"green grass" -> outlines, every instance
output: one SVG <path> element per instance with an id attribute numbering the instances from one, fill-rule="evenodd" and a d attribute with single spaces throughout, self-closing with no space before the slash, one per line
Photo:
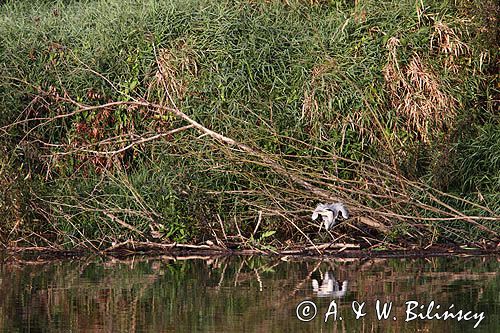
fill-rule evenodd
<path id="1" fill-rule="evenodd" d="M 499 94 L 494 70 L 499 50 L 484 41 L 497 33 L 488 23 L 494 6 L 484 12 L 472 2 L 428 1 L 423 8 L 420 1 L 303 1 L 126 1 L 8 1 L 0 7 L 0 127 L 26 118 L 47 117 L 75 111 L 74 105 L 56 99 L 66 93 L 78 102 L 90 105 L 144 98 L 154 102 L 167 102 L 164 87 L 157 79 L 157 58 L 167 68 L 166 85 L 180 110 L 212 130 L 259 149 L 301 175 L 318 182 L 324 175 L 328 184 L 317 185 L 365 211 L 382 207 L 401 214 L 434 217 L 444 215 L 400 205 L 391 209 L 391 200 L 333 190 L 335 176 L 370 194 L 379 194 L 380 189 L 361 186 L 367 182 L 386 182 L 386 188 L 395 188 L 391 180 L 367 175 L 363 165 L 374 165 L 430 186 L 490 208 L 489 214 L 460 200 L 441 198 L 457 209 L 472 215 L 499 216 L 498 131 L 495 98 Z M 213 228 L 222 236 L 217 215 L 221 216 L 228 234 L 237 235 L 234 219 L 248 238 L 256 227 L 258 211 L 265 211 L 260 232 L 279 231 L 266 239 L 303 241 L 302 234 L 283 219 L 284 213 L 308 233 L 307 212 L 320 198 L 302 191 L 288 177 L 249 156 L 225 148 L 191 130 L 132 148 L 109 159 L 86 152 L 53 155 L 119 135 L 147 135 L 179 127 L 182 123 L 170 115 L 158 116 L 150 110 L 124 106 L 100 111 L 86 112 L 48 123 L 33 121 L 6 128 L 0 139 L 7 157 L 1 170 L 4 181 L 22 188 L 22 206 L 7 216 L 2 238 L 5 242 L 25 234 L 38 243 L 31 231 L 55 235 L 49 241 L 71 247 L 79 246 L 84 238 L 97 247 L 141 235 L 112 221 L 103 212 L 114 211 L 126 223 L 149 235 L 151 224 L 170 241 L 193 242 L 213 238 Z M 462 242 L 487 237 L 474 226 L 462 221 L 437 228 L 442 239 Z M 436 22 L 443 22 L 466 47 L 451 56 L 440 42 Z M 415 58 L 433 81 L 433 88 L 423 89 L 409 78 Z M 418 239 L 413 222 L 399 225 L 390 241 L 397 243 L 409 234 Z M 415 191 L 413 199 L 436 206 L 426 191 Z M 398 71 L 388 80 L 384 74 L 391 63 Z M 430 116 L 411 114 L 411 110 L 429 108 Z M 21 215 L 26 222 L 13 228 L 15 215 Z M 497 221 L 479 221 L 498 232 Z M 399 40 L 391 59 L 390 38 Z M 358 240 L 358 231 L 339 230 Z M 442 113 L 448 116 L 443 120 L 433 119 Z M 11 194 L 3 190 L 4 201 Z"/>

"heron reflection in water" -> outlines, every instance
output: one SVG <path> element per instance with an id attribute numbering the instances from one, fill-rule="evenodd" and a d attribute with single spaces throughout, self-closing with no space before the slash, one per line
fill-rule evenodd
<path id="1" fill-rule="evenodd" d="M 347 292 L 348 281 L 343 281 L 340 286 L 340 281 L 335 279 L 333 271 L 329 270 L 324 275 L 322 281 L 320 285 L 318 280 L 313 278 L 312 283 L 313 291 L 316 293 L 317 297 L 329 297 L 340 298 L 345 296 Z"/>

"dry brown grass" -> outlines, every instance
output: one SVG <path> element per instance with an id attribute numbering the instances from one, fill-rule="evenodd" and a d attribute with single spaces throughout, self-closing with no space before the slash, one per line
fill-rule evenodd
<path id="1" fill-rule="evenodd" d="M 188 90 L 188 79 L 185 77 L 194 77 L 198 74 L 198 69 L 194 54 L 188 43 L 181 39 L 172 49 L 162 48 L 157 51 L 157 63 L 158 67 L 148 88 L 148 97 L 154 91 L 168 91 L 171 97 L 175 100 L 180 101 L 184 99 Z M 167 96 L 163 95 L 160 100 L 164 101 Z"/>
<path id="2" fill-rule="evenodd" d="M 445 67 L 456 73 L 459 69 L 459 66 L 456 62 L 459 57 L 470 54 L 470 48 L 466 43 L 462 42 L 460 36 L 452 29 L 448 25 L 441 21 L 437 21 L 434 25 L 434 31 L 431 37 L 430 46 L 431 50 L 435 50 L 439 53 L 446 55 L 445 62 Z"/>
<path id="3" fill-rule="evenodd" d="M 406 130 L 417 135 L 422 141 L 427 143 L 431 140 L 433 133 L 445 131 L 451 127 L 456 113 L 456 102 L 453 97 L 443 93 L 440 81 L 429 66 L 428 67 L 416 52 L 407 65 L 401 66 L 397 56 L 397 49 L 400 44 L 397 38 L 393 37 L 388 40 L 387 46 L 388 50 L 388 62 L 384 68 L 383 72 L 385 81 L 390 93 L 390 99 L 392 106 L 397 112 L 397 114 L 406 120 Z"/>

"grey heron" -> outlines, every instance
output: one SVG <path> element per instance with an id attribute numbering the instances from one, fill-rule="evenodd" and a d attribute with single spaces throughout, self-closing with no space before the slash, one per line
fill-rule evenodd
<path id="1" fill-rule="evenodd" d="M 322 220 L 326 230 L 328 230 L 331 226 L 336 224 L 340 214 L 343 219 L 347 219 L 349 216 L 348 210 L 346 208 L 342 203 L 335 203 L 331 204 L 319 204 L 313 212 L 312 216 L 312 220 L 316 220 L 320 214 L 322 216 Z"/>

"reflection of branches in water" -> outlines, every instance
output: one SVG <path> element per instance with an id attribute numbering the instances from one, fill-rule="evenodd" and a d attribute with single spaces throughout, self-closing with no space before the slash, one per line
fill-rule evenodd
<path id="1" fill-rule="evenodd" d="M 31 294 L 22 305 L 24 309 L 36 309 L 30 311 L 31 320 L 43 316 L 39 319 L 49 331 L 54 331 L 57 324 L 54 320 L 54 316 L 77 321 L 71 323 L 72 327 L 89 331 L 99 330 L 101 325 L 108 322 L 108 318 L 113 318 L 113 327 L 121 327 L 120 331 L 135 331 L 138 314 L 138 304 L 144 297 L 145 291 L 153 285 L 159 275 L 153 274 L 142 276 L 135 280 L 131 280 L 128 273 L 121 278 L 119 273 L 130 271 L 135 268 L 133 260 L 110 260 L 100 265 L 95 265 L 95 258 L 83 258 L 77 261 L 68 262 L 68 259 L 54 260 L 19 259 L 13 257 L 6 267 L 10 270 L 9 279 L 0 279 L 0 296 L 6 303 L 6 309 L 17 309 L 17 306 L 8 306 L 9 301 L 17 302 L 17 298 L 22 294 L 27 292 Z M 27 282 L 12 285 L 22 286 L 22 289 L 15 288 L 7 288 L 4 284 L 23 276 L 29 277 Z M 127 300 L 130 292 L 118 293 L 113 292 L 114 287 L 118 286 L 122 289 L 132 292 L 135 286 L 141 286 L 137 293 L 133 293 L 133 300 Z M 96 268 L 101 268 L 110 273 L 104 275 L 95 280 Z M 112 314 L 116 311 L 125 312 L 130 315 L 119 320 Z M 92 318 L 87 317 L 87 313 L 78 309 L 91 309 Z M 118 274 L 112 274 L 120 264 L 121 268 L 117 270 Z M 2 313 L 2 318 L 9 318 Z M 12 293 L 15 297 L 8 297 Z M 77 291 L 74 295 L 71 290 Z M 75 317 L 74 311 L 78 312 Z"/>
<path id="2" fill-rule="evenodd" d="M 163 255 L 153 259 L 144 257 L 114 258 L 110 256 L 100 265 L 90 258 L 70 264 L 63 261 L 38 263 L 35 267 L 29 260 L 13 262 L 7 267 L 11 272 L 6 272 L 4 267 L 2 273 L 18 277 L 26 273 L 30 275 L 30 285 L 35 285 L 35 281 L 50 276 L 49 284 L 40 286 L 27 305 L 51 320 L 55 313 L 49 313 L 55 306 L 64 309 L 60 316 L 77 318 L 80 329 L 96 330 L 96 325 L 108 325 L 128 331 L 140 330 L 145 316 L 152 315 L 147 304 L 157 304 L 153 314 L 165 314 L 165 304 L 171 304 L 175 315 L 177 305 L 195 302 L 194 306 L 209 306 L 211 310 L 222 311 L 218 315 L 234 315 L 234 309 L 227 309 L 228 296 L 234 302 L 244 304 L 244 313 L 238 313 L 238 321 L 228 328 L 235 330 L 241 326 L 252 330 L 257 324 L 262 331 L 270 331 L 271 322 L 263 321 L 257 323 L 256 318 L 268 318 L 269 312 L 276 318 L 289 319 L 289 311 L 302 298 L 312 295 L 311 282 L 314 272 L 334 271 L 338 280 L 349 280 L 355 282 L 349 288 L 355 295 L 368 301 L 384 296 L 410 299 L 417 294 L 424 297 L 440 295 L 440 301 L 447 301 L 454 295 L 449 293 L 449 286 L 457 286 L 452 293 L 496 279 L 496 272 L 468 273 L 472 271 L 482 272 L 484 263 L 476 259 L 461 258 L 461 267 L 442 259 L 431 258 L 425 261 L 375 259 L 371 260 L 341 259 L 284 258 L 252 256 L 245 257 L 175 256 Z M 5 279 L 0 281 L 0 296 L 8 303 L 14 302 L 14 298 L 9 296 L 12 291 Z M 71 309 L 70 303 L 80 309 L 92 309 L 88 312 Z M 470 297 L 480 301 L 481 292 Z M 113 324 L 117 315 L 126 315 Z M 196 277 L 194 286 L 188 281 Z M 392 289 L 389 295 L 387 285 Z M 465 287 L 463 281 L 469 281 Z"/>
<path id="3" fill-rule="evenodd" d="M 312 269 L 309 269 L 307 274 L 306 277 L 295 286 L 292 291 L 289 295 L 291 296 L 295 296 L 298 291 L 301 290 L 305 289 L 304 287 L 311 278 L 313 273 L 319 268 L 322 262 L 323 261 L 317 261 L 317 262 L 313 267 Z"/>

